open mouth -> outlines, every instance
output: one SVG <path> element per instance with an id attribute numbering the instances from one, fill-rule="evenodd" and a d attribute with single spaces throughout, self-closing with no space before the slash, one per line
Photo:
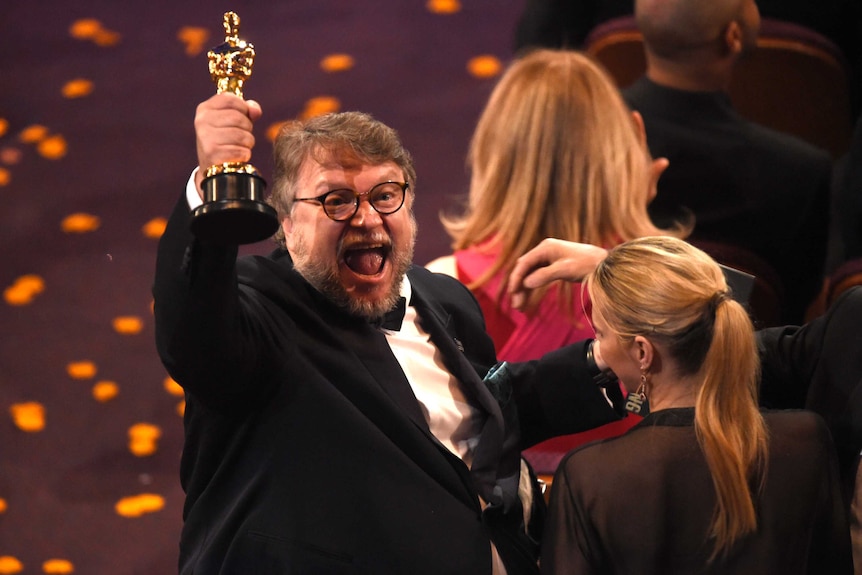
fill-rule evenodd
<path id="1" fill-rule="evenodd" d="M 367 276 L 373 276 L 382 272 L 388 255 L 388 250 L 383 246 L 375 246 L 373 247 L 361 247 L 346 249 L 344 255 L 344 262 L 349 269 L 357 274 Z"/>

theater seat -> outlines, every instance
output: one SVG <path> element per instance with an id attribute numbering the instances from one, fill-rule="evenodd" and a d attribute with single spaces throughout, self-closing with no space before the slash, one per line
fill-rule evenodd
<path id="1" fill-rule="evenodd" d="M 770 264 L 755 254 L 743 248 L 730 244 L 720 242 L 692 239 L 691 243 L 708 254 L 720 264 L 745 272 L 754 276 L 754 282 L 748 299 L 747 308 L 753 323 L 757 329 L 783 325 L 782 316 L 782 307 L 784 295 L 784 289 L 781 279 Z"/>
<path id="2" fill-rule="evenodd" d="M 584 44 L 586 52 L 605 67 L 620 88 L 626 88 L 643 75 L 646 69 L 646 61 L 643 45 L 643 37 L 638 29 L 633 16 L 625 16 L 609 20 L 600 24 L 593 29 L 587 37 Z"/>

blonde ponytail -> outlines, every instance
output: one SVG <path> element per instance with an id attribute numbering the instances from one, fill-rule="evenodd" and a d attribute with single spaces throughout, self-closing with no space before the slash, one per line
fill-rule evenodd
<path id="1" fill-rule="evenodd" d="M 716 544 L 711 559 L 728 550 L 734 542 L 757 529 L 757 516 L 751 487 L 759 488 L 765 473 L 765 464 L 768 444 L 766 427 L 757 405 L 757 385 L 759 370 L 759 360 L 750 319 L 741 305 L 718 294 L 717 301 L 707 313 L 715 313 L 712 341 L 703 364 L 703 382 L 697 398 L 695 410 L 695 431 L 711 472 L 717 498 L 711 532 Z"/>

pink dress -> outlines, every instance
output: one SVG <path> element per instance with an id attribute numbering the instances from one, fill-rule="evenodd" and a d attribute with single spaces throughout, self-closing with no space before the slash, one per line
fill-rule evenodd
<path id="1" fill-rule="evenodd" d="M 498 359 L 513 362 L 527 361 L 540 358 L 544 354 L 566 345 L 594 337 L 594 333 L 581 305 L 580 284 L 574 284 L 573 318 L 569 316 L 558 302 L 559 292 L 555 285 L 551 287 L 533 315 L 528 315 L 511 307 L 508 296 L 500 302 L 498 295 L 504 274 L 498 273 L 490 281 L 473 291 L 485 317 L 487 330 L 495 345 Z M 557 437 L 538 444 L 524 451 L 524 456 L 538 474 L 551 475 L 566 452 L 587 442 L 619 435 L 640 421 L 641 417 L 631 414 L 622 420 L 580 433 Z M 474 246 L 454 253 L 458 278 L 462 283 L 469 284 L 491 266 L 496 258 L 495 254 L 487 253 L 487 244 L 481 244 L 481 250 Z"/>

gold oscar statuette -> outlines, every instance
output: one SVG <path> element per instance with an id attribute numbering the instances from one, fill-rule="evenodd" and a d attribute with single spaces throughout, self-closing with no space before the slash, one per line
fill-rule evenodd
<path id="1" fill-rule="evenodd" d="M 278 224 L 275 210 L 262 200 L 266 182 L 255 167 L 248 163 L 238 162 L 228 162 L 208 167 L 202 185 L 205 203 L 192 211 L 191 230 L 199 239 L 213 243 L 228 244 L 245 244 L 257 242 L 271 236 L 276 231 Z M 235 12 L 227 12 L 224 16 L 225 41 L 208 52 L 210 76 L 217 87 L 217 93 L 231 92 L 242 98 L 244 84 L 251 75 L 256 51 L 252 44 L 238 37 L 240 19 Z"/>

